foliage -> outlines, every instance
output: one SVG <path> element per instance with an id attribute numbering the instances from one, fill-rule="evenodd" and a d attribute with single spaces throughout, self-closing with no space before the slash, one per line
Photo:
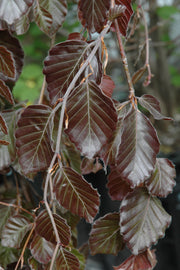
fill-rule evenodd
<path id="1" fill-rule="evenodd" d="M 150 69 L 148 55 L 144 66 L 137 70 L 131 79 L 124 47 L 124 42 L 133 13 L 131 0 L 101 1 L 78 0 L 78 17 L 88 37 L 78 33 L 71 33 L 66 40 L 54 45 L 55 36 L 62 25 L 68 12 L 66 0 L 2 0 L 0 4 L 0 100 L 1 104 L 0 125 L 0 165 L 1 173 L 7 172 L 10 167 L 14 176 L 20 175 L 24 182 L 32 181 L 40 171 L 43 176 L 43 199 L 35 210 L 21 189 L 17 188 L 17 199 L 11 198 L 6 199 L 1 193 L 0 231 L 1 235 L 0 255 L 2 268 L 16 261 L 16 269 L 26 264 L 32 269 L 68 269 L 76 270 L 85 268 L 85 259 L 76 246 L 76 226 L 79 219 L 83 218 L 92 225 L 89 241 L 89 248 L 91 253 L 117 254 L 126 245 L 133 253 L 122 265 L 113 267 L 118 269 L 153 269 L 156 264 L 155 251 L 150 249 L 164 234 L 171 221 L 171 217 L 164 209 L 158 197 L 165 197 L 173 191 L 175 172 L 174 165 L 167 159 L 157 158 L 160 144 L 156 131 L 150 119 L 139 108 L 145 108 L 156 120 L 171 120 L 161 114 L 159 101 L 153 95 L 144 95 L 140 97 L 135 96 L 134 84 L 146 73 L 145 86 L 149 84 L 152 76 Z M 108 52 L 103 39 L 109 31 L 116 33 L 129 89 L 129 99 L 123 103 L 112 98 L 114 82 L 106 73 L 106 66 L 108 59 Z M 51 40 L 51 47 L 43 64 L 44 83 L 41 71 L 35 62 L 23 68 L 24 51 L 17 36 L 27 32 L 32 22 Z M 95 220 L 100 204 L 99 193 L 84 178 L 83 174 L 100 169 L 97 159 L 102 159 L 105 169 L 108 164 L 110 168 L 107 185 L 111 199 L 121 201 L 119 213 L 109 213 Z M 134 12 L 144 18 L 143 7 L 137 6 Z M 168 11 L 160 9 L 160 14 L 163 18 Z M 148 37 L 146 32 L 145 44 L 148 50 Z M 27 104 L 19 103 L 28 97 Z M 95 39 L 91 38 L 95 32 Z M 34 81 L 38 82 L 34 88 Z M 17 252 L 17 247 L 21 253 Z"/>

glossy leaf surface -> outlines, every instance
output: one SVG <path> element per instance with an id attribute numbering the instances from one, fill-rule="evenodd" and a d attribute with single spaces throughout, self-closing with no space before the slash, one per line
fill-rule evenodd
<path id="1" fill-rule="evenodd" d="M 99 152 L 103 145 L 107 143 L 108 139 L 112 136 L 113 131 L 116 127 L 117 115 L 111 99 L 104 95 L 100 89 L 93 81 L 89 81 L 82 84 L 77 87 L 72 93 L 68 100 L 67 105 L 67 112 L 69 119 L 68 128 L 66 132 L 71 140 L 75 143 L 76 147 L 80 150 L 81 154 L 90 158 L 94 157 Z"/>
<path id="2" fill-rule="evenodd" d="M 128 26 L 129 21 L 133 13 L 133 11 L 131 5 L 131 0 L 115 0 L 115 4 L 117 5 L 116 7 L 117 9 L 119 5 L 125 7 L 125 11 L 119 16 L 118 17 L 117 19 L 119 28 L 120 31 L 123 36 L 126 36 L 126 34 Z M 114 27 L 114 25 L 112 25 L 112 30 Z"/>
<path id="3" fill-rule="evenodd" d="M 108 182 L 107 186 L 109 190 L 109 194 L 112 200 L 119 200 L 121 201 L 128 193 L 132 191 L 129 184 L 125 181 L 122 179 L 120 174 L 116 168 L 112 167 L 111 170 L 111 172 L 108 177 Z"/>
<path id="4" fill-rule="evenodd" d="M 32 243 L 31 241 L 30 249 L 33 256 L 37 261 L 41 263 L 46 264 L 51 260 L 55 247 L 55 245 L 50 242 L 49 242 L 44 238 L 38 235 L 35 235 L 33 238 Z"/>
<path id="5" fill-rule="evenodd" d="M 156 160 L 156 164 L 155 169 L 151 177 L 146 181 L 146 185 L 151 194 L 155 196 L 163 197 L 167 197 L 168 194 L 172 192 L 173 188 L 174 187 L 176 183 L 174 179 L 176 175 L 175 168 L 173 164 L 170 160 L 163 158 L 157 158 Z"/>
<path id="6" fill-rule="evenodd" d="M 12 54 L 6 47 L 2 46 L 0 46 L 0 72 L 3 73 L 4 76 L 10 78 L 15 78 L 15 66 Z"/>
<path id="7" fill-rule="evenodd" d="M 164 209 L 159 199 L 148 194 L 147 190 L 142 188 L 136 188 L 133 192 L 128 194 L 122 202 L 120 209 L 120 223 L 121 233 L 125 242 L 134 255 L 136 255 L 144 251 L 152 245 L 156 243 L 158 239 L 163 237 L 166 229 L 169 225 L 171 221 L 171 217 Z"/>
<path id="8" fill-rule="evenodd" d="M 110 5 L 110 1 L 108 0 L 95 0 L 97 1 L 91 0 L 80 0 L 78 4 L 79 11 L 78 15 L 82 25 L 87 28 L 90 33 L 99 32 L 102 30 L 107 18 L 107 12 L 109 9 Z"/>
<path id="9" fill-rule="evenodd" d="M 115 269 L 113 270 L 151 270 L 155 267 L 156 263 L 156 259 L 155 255 L 154 250 L 150 251 L 151 253 L 151 259 L 147 249 L 145 252 L 141 253 L 138 255 L 132 255 L 128 258 L 120 265 L 116 267 L 112 267 Z"/>
<path id="10" fill-rule="evenodd" d="M 36 221 L 36 225 L 35 229 L 37 233 L 38 234 L 42 237 L 46 239 L 48 241 L 54 244 L 56 244 L 56 238 L 54 232 L 53 226 L 51 222 L 50 218 L 46 210 L 44 210 L 37 216 Z M 60 240 L 62 245 L 66 245 L 65 246 L 69 244 L 71 235 L 69 226 L 67 224 L 65 220 L 58 215 L 57 214 L 53 214 L 53 217 L 56 225 Z"/>
<path id="11" fill-rule="evenodd" d="M 52 159 L 53 153 L 51 145 L 52 143 L 50 138 L 51 128 L 51 108 L 45 105 L 31 105 L 26 108 L 22 113 L 18 122 L 18 127 L 16 131 L 16 145 L 18 149 L 19 162 L 21 166 L 23 172 L 26 174 L 37 172 L 42 170 L 47 169 Z"/>
<path id="12" fill-rule="evenodd" d="M 138 99 L 139 103 L 150 112 L 155 119 L 160 120 L 164 119 L 165 120 L 171 120 L 171 118 L 166 117 L 161 114 L 160 104 L 158 100 L 153 96 L 146 94 L 145 94 L 139 98 Z"/>
<path id="13" fill-rule="evenodd" d="M 121 144 L 119 148 L 119 153 L 117 157 L 117 168 L 120 173 L 122 178 L 130 184 L 132 188 L 139 185 L 144 182 L 148 178 L 149 178 L 154 169 L 154 167 L 156 160 L 156 156 L 159 151 L 159 143 L 156 132 L 149 120 L 139 111 L 132 108 L 124 119 L 123 124 L 123 131 L 121 139 Z"/>
<path id="14" fill-rule="evenodd" d="M 53 179 L 54 181 L 54 191 L 56 195 L 56 198 L 63 207 L 71 211 L 72 213 L 85 218 L 87 222 L 93 223 L 92 222 L 98 211 L 99 205 L 99 197 L 97 191 L 91 187 L 91 185 L 85 181 L 83 177 L 72 169 L 68 167 L 62 167 L 64 168 L 58 169 Z"/>
<path id="15" fill-rule="evenodd" d="M 79 262 L 75 255 L 74 255 L 67 250 L 63 248 L 60 248 L 59 254 L 56 260 L 56 268 L 60 270 L 62 269 L 63 270 L 79 270 L 79 266 L 80 266 Z"/>
<path id="16" fill-rule="evenodd" d="M 0 18 L 6 22 L 10 25 L 16 22 L 22 15 L 26 13 L 30 6 L 32 5 L 33 1 L 34 0 L 1 0 L 0 5 Z"/>
<path id="17" fill-rule="evenodd" d="M 44 65 L 44 69 L 43 71 L 46 76 L 46 80 L 48 85 L 48 89 L 51 101 L 54 105 L 58 99 L 58 98 L 62 98 L 66 91 L 69 85 L 85 60 L 88 56 L 91 51 L 90 47 L 88 45 L 85 41 L 79 40 L 68 40 L 68 41 L 60 43 L 53 47 L 49 52 L 49 56 L 45 60 Z M 100 81 L 100 73 L 95 71 L 97 68 L 98 60 L 95 56 L 93 61 L 95 64 L 95 68 L 92 64 L 93 71 L 93 76 L 97 73 L 97 81 L 101 82 Z M 78 85 L 84 77 L 84 72 L 77 81 Z M 99 67 L 97 71 L 100 71 Z M 87 73 L 92 73 L 91 71 Z"/>
<path id="18" fill-rule="evenodd" d="M 36 0 L 35 3 L 34 10 L 35 20 L 40 29 L 44 32 L 49 36 L 51 37 L 57 32 L 59 28 L 62 24 L 64 22 L 67 11 L 67 5 L 66 0 Z"/>
<path id="19" fill-rule="evenodd" d="M 120 234 L 119 219 L 120 221 L 119 213 L 109 213 L 95 221 L 93 224 L 92 229 L 90 234 L 89 243 L 92 256 L 99 253 L 104 254 L 112 254 L 117 255 L 117 253 L 121 250 L 123 246 L 123 242 L 122 238 Z"/>
<path id="20" fill-rule="evenodd" d="M 2 238 L 1 242 L 3 246 L 18 248 L 19 248 L 24 237 L 28 231 L 32 228 L 32 223 L 24 216 L 20 215 L 16 215 L 9 218 L 2 232 Z"/>

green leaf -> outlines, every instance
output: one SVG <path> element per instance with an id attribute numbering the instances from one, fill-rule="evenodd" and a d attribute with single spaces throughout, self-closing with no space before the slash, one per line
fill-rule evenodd
<path id="1" fill-rule="evenodd" d="M 54 233 L 54 229 L 50 218 L 46 210 L 44 210 L 37 216 L 36 221 L 36 225 L 35 230 L 37 234 L 44 238 L 48 241 L 54 244 L 56 244 L 56 238 Z M 65 219 L 56 214 L 53 214 L 54 221 L 56 225 L 60 240 L 62 245 L 66 246 L 69 244 L 71 235 L 70 228 L 67 224 Z"/>
<path id="2" fill-rule="evenodd" d="M 155 169 L 152 175 L 146 182 L 147 189 L 149 190 L 152 195 L 162 197 L 167 197 L 168 194 L 172 192 L 173 188 L 174 187 L 176 183 L 174 179 L 176 175 L 176 173 L 175 168 L 173 164 L 170 160 L 163 158 L 157 158 L 156 160 L 156 164 Z"/>
<path id="3" fill-rule="evenodd" d="M 16 145 L 18 150 L 17 151 L 19 158 L 19 162 L 21 166 L 22 170 L 25 175 L 47 169 L 50 163 L 53 156 L 51 136 L 52 125 L 51 120 L 51 108 L 45 105 L 31 105 L 26 108 L 21 114 L 18 123 L 17 122 L 18 127 L 15 134 L 16 138 Z"/>
<path id="4" fill-rule="evenodd" d="M 91 187 L 91 185 L 85 181 L 83 177 L 75 171 L 69 167 L 62 167 L 56 171 L 56 173 L 53 178 L 54 184 L 54 191 L 56 195 L 56 198 L 62 206 L 70 211 L 74 214 L 85 218 L 87 222 L 93 223 L 92 222 L 98 211 L 99 207 L 99 197 L 97 191 Z"/>
<path id="5" fill-rule="evenodd" d="M 110 213 L 104 216 L 105 217 L 100 218 L 93 223 L 92 229 L 90 234 L 89 243 L 92 256 L 99 253 L 104 254 L 112 254 L 117 255 L 117 253 L 121 250 L 123 246 L 123 242 L 122 237 L 120 234 L 120 229 L 119 222 L 120 220 L 119 213 Z"/>
<path id="6" fill-rule="evenodd" d="M 7 265 L 9 264 L 17 261 L 19 257 L 20 253 L 17 249 L 13 248 L 7 247 L 2 246 L 0 242 L 0 266 L 4 267 L 6 270 Z"/>
<path id="7" fill-rule="evenodd" d="M 46 264 L 50 261 L 53 255 L 54 249 L 55 249 L 55 245 L 48 241 L 44 238 L 38 235 L 35 235 L 33 238 L 32 243 L 31 241 L 30 249 L 33 256 L 39 263 Z"/>
<path id="8" fill-rule="evenodd" d="M 71 94 L 68 100 L 67 105 L 67 112 L 69 119 L 68 127 L 65 132 L 68 134 L 71 141 L 75 143 L 76 147 L 80 150 L 81 154 L 89 158 L 96 156 L 101 149 L 103 145 L 105 145 L 111 137 L 113 132 L 116 128 L 117 116 L 112 100 L 103 94 L 101 90 L 96 83 L 92 81 L 88 81 L 78 86 Z"/>
<path id="9" fill-rule="evenodd" d="M 24 216 L 20 215 L 16 215 L 9 218 L 2 232 L 2 237 L 1 242 L 3 246 L 18 248 L 19 248 L 24 237 L 28 231 L 32 228 L 32 223 Z"/>
<path id="10" fill-rule="evenodd" d="M 11 206 L 5 206 L 0 204 L 0 237 L 1 239 L 2 235 L 1 236 L 3 228 L 6 223 L 8 219 L 11 215 L 13 212 L 13 210 Z M 10 203 L 9 201 L 8 203 Z"/>
<path id="11" fill-rule="evenodd" d="M 157 14 L 163 19 L 167 20 L 174 14 L 179 12 L 179 9 L 176 7 L 172 5 L 163 5 L 165 6 L 159 7 L 157 9 Z"/>
<path id="12" fill-rule="evenodd" d="M 123 200 L 120 207 L 120 229 L 123 239 L 126 243 L 128 247 L 134 255 L 136 255 L 144 251 L 152 245 L 156 243 L 158 239 L 163 237 L 166 229 L 170 225 L 171 217 L 163 208 L 160 200 L 148 194 L 147 190 L 143 188 L 136 188 L 133 192 L 128 194 Z"/>

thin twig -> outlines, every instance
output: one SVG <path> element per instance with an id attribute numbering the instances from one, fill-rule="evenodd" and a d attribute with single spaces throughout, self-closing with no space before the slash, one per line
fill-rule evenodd
<path id="1" fill-rule="evenodd" d="M 0 200 L 0 205 L 4 205 L 4 206 L 17 208 L 27 213 L 33 217 L 34 218 L 35 218 L 35 214 L 33 214 L 27 210 L 18 205 L 13 204 L 9 203 L 1 202 Z"/>
<path id="2" fill-rule="evenodd" d="M 45 90 L 46 86 L 46 80 L 44 75 L 43 82 L 41 90 L 39 99 L 38 104 L 42 104 Z"/>
<path id="3" fill-rule="evenodd" d="M 90 47 L 94 45 L 94 47 L 88 57 L 84 62 L 74 77 L 67 90 L 63 98 L 63 101 L 61 111 L 59 124 L 58 129 L 57 141 L 56 146 L 55 153 L 50 164 L 45 182 L 44 193 L 44 202 L 52 224 L 54 231 L 56 237 L 57 245 L 61 244 L 59 236 L 55 222 L 50 208 L 47 199 L 47 193 L 50 177 L 50 173 L 53 167 L 58 154 L 60 153 L 60 148 L 62 132 L 65 112 L 67 100 L 70 93 L 74 87 L 78 79 L 87 66 L 89 65 L 98 49 L 101 43 L 101 39 L 103 38 L 110 28 L 111 22 L 108 21 L 107 24 L 99 36 L 97 40 L 89 44 Z M 59 249 L 55 249 L 52 259 L 50 269 L 48 270 L 52 270 L 54 262 L 56 257 L 57 251 Z M 59 109 L 61 105 L 61 103 L 60 103 L 54 108 L 53 113 Z"/>

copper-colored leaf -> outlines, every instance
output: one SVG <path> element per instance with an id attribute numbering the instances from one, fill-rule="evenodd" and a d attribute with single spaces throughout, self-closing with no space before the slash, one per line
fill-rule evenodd
<path id="1" fill-rule="evenodd" d="M 8 133 L 8 128 L 5 120 L 2 115 L 1 113 L 0 116 L 0 126 L 3 133 L 7 135 Z"/>
<path id="2" fill-rule="evenodd" d="M 0 72 L 3 73 L 4 76 L 10 78 L 15 78 L 15 66 L 12 53 L 5 47 L 1 45 L 0 46 Z"/>
<path id="3" fill-rule="evenodd" d="M 157 158 L 156 160 L 156 164 L 155 169 L 151 177 L 146 181 L 146 185 L 148 189 L 151 193 L 153 195 L 161 197 L 165 197 L 170 193 L 171 193 L 176 183 L 174 180 L 174 179 L 176 175 L 175 168 L 173 164 L 170 160 L 163 158 Z"/>
<path id="4" fill-rule="evenodd" d="M 110 196 L 112 200 L 122 200 L 128 193 L 132 191 L 129 184 L 121 178 L 121 176 L 117 169 L 115 167 L 111 167 L 111 172 L 108 176 L 108 181 L 107 188 L 108 186 Z"/>
<path id="5" fill-rule="evenodd" d="M 6 22 L 10 25 L 16 22 L 22 15 L 26 13 L 31 5 L 32 5 L 33 1 L 34 0 L 1 0 L 0 3 L 0 18 Z"/>
<path id="6" fill-rule="evenodd" d="M 69 117 L 69 123 L 68 128 L 66 132 L 79 150 L 80 150 L 81 154 L 90 158 L 94 157 L 99 152 L 103 145 L 107 143 L 108 139 L 111 137 L 114 130 L 116 126 L 117 116 L 112 100 L 103 94 L 97 84 L 96 85 L 93 81 L 89 81 L 82 84 L 75 88 L 68 100 L 67 105 L 67 113 Z"/>
<path id="7" fill-rule="evenodd" d="M 154 250 L 150 251 L 147 250 L 142 253 L 138 255 L 132 255 L 124 261 L 121 265 L 114 267 L 113 266 L 114 270 L 151 270 L 155 267 L 156 263 L 156 258 Z M 149 253 L 151 253 L 151 258 L 149 258 Z"/>
<path id="8" fill-rule="evenodd" d="M 13 96 L 9 88 L 5 83 L 4 81 L 0 79 L 0 96 L 4 97 L 7 101 L 13 105 L 14 103 Z"/>
<path id="9" fill-rule="evenodd" d="M 75 75 L 80 68 L 83 63 L 87 58 L 91 50 L 87 43 L 81 40 L 68 40 L 68 41 L 60 43 L 55 46 L 50 50 L 49 55 L 45 60 L 44 65 L 44 69 L 43 71 L 46 76 L 46 79 L 49 93 L 52 104 L 55 104 L 58 98 L 62 98 Z M 93 63 L 91 63 L 91 69 L 89 66 L 85 73 L 92 74 L 93 77 L 99 84 L 101 79 L 101 65 L 99 59 L 99 54 L 96 54 L 93 59 Z M 79 84 L 85 76 L 84 72 L 77 81 L 77 84 Z"/>
<path id="10" fill-rule="evenodd" d="M 83 175 L 91 173 L 91 172 L 96 173 L 100 170 L 104 168 L 103 167 L 101 163 L 99 162 L 99 158 L 91 159 L 87 159 L 89 158 L 84 157 L 81 164 L 81 172 Z"/>
<path id="11" fill-rule="evenodd" d="M 97 1 L 91 0 L 79 0 L 78 6 L 79 10 L 79 11 L 78 15 L 82 25 L 87 28 L 90 33 L 99 32 L 102 30 L 106 22 L 107 18 L 107 12 L 109 9 L 110 5 L 110 1 L 108 0 L 95 0 Z"/>
<path id="12" fill-rule="evenodd" d="M 32 228 L 32 223 L 24 216 L 20 215 L 16 215 L 9 218 L 4 228 L 3 227 L 1 242 L 3 246 L 13 247 L 15 248 L 19 248 L 24 237 L 28 231 Z"/>
<path id="13" fill-rule="evenodd" d="M 141 78 L 144 74 L 147 69 L 146 65 L 142 67 L 137 71 L 133 74 L 132 79 L 132 83 L 134 84 L 141 79 Z"/>
<path id="14" fill-rule="evenodd" d="M 62 167 L 64 168 L 58 169 L 53 179 L 54 181 L 54 190 L 57 199 L 62 206 L 72 212 L 72 213 L 85 218 L 88 222 L 92 223 L 94 218 L 98 212 L 99 206 L 99 197 L 97 191 L 91 187 L 91 185 L 85 181 L 83 177 L 72 169 L 68 167 Z"/>
<path id="15" fill-rule="evenodd" d="M 123 5 L 125 7 L 125 11 L 120 14 L 117 19 L 119 28 L 120 31 L 123 36 L 126 36 L 126 34 L 128 26 L 129 21 L 133 13 L 133 10 L 131 6 L 131 0 L 115 0 L 116 8 L 118 8 L 118 6 L 121 6 L 122 9 Z M 113 31 L 114 29 L 114 23 L 111 28 Z"/>
<path id="16" fill-rule="evenodd" d="M 120 221 L 119 213 L 109 213 L 95 221 L 93 224 L 92 229 L 90 234 L 89 243 L 92 256 L 99 253 L 104 254 L 112 254 L 117 255 L 117 253 L 121 250 L 123 246 L 123 242 L 122 238 L 120 234 L 119 219 Z"/>
<path id="17" fill-rule="evenodd" d="M 111 98 L 113 93 L 113 91 L 115 87 L 115 85 L 113 81 L 110 76 L 106 75 L 103 75 L 101 82 L 101 84 L 99 86 L 102 90 L 104 94 Z"/>
<path id="18" fill-rule="evenodd" d="M 147 190 L 142 188 L 137 188 L 133 192 L 128 194 L 123 200 L 120 207 L 120 228 L 122 236 L 128 247 L 134 255 L 140 254 L 139 253 L 144 251 L 152 245 L 156 243 L 158 239 L 163 237 L 166 229 L 169 225 L 171 221 L 171 217 L 163 208 L 160 200 L 148 194 Z"/>
<path id="19" fill-rule="evenodd" d="M 52 226 L 51 220 L 46 210 L 44 210 L 37 216 L 36 221 L 36 225 L 35 229 L 37 233 L 38 234 L 42 237 L 46 239 L 48 241 L 54 244 L 56 244 L 56 237 L 55 237 L 53 225 Z M 71 235 L 70 231 L 70 227 L 67 224 L 65 219 L 56 214 L 53 214 L 54 221 L 56 225 L 60 240 L 62 245 L 66 246 L 69 244 Z"/>
<path id="20" fill-rule="evenodd" d="M 63 248 L 60 248 L 60 250 L 58 256 L 56 260 L 56 268 L 60 270 L 62 269 L 63 270 L 77 270 L 81 269 L 79 267 L 80 265 L 78 260 L 77 257 L 67 250 Z"/>
<path id="21" fill-rule="evenodd" d="M 156 156 L 159 151 L 159 141 L 155 130 L 150 122 L 147 117 L 137 110 L 132 108 L 124 119 L 123 124 L 123 131 L 121 139 L 121 144 L 119 148 L 119 153 L 117 159 L 117 168 L 120 173 L 122 178 L 130 184 L 132 188 L 139 185 L 144 182 L 148 178 L 149 178 L 154 169 L 155 164 L 156 160 Z"/>
<path id="22" fill-rule="evenodd" d="M 153 96 L 151 95 L 145 94 L 139 98 L 138 99 L 139 103 L 150 112 L 155 119 L 160 120 L 162 119 L 167 120 L 173 120 L 170 118 L 166 117 L 161 114 L 160 104 L 158 100 Z"/>
<path id="23" fill-rule="evenodd" d="M 15 136 L 16 136 L 16 145 L 18 149 L 19 162 L 21 166 L 23 172 L 26 174 L 32 173 L 47 169 L 50 163 L 53 156 L 53 153 L 51 145 L 52 143 L 50 138 L 51 130 L 51 108 L 45 105 L 31 105 L 26 108 L 21 114 L 20 118 L 17 125 L 18 125 Z"/>
<path id="24" fill-rule="evenodd" d="M 35 20 L 40 29 L 45 32 L 45 33 L 51 37 L 57 32 L 59 28 L 62 24 L 64 22 L 67 11 L 67 5 L 66 0 L 36 0 L 35 3 L 34 10 Z"/>
<path id="25" fill-rule="evenodd" d="M 38 262 L 45 264 L 47 264 L 51 259 L 52 258 L 55 247 L 55 245 L 48 241 L 44 238 L 36 234 L 33 238 L 32 243 L 31 241 L 30 249 L 33 256 Z"/>
<path id="26" fill-rule="evenodd" d="M 23 64 L 24 54 L 22 48 L 18 39 L 10 35 L 10 33 L 6 30 L 4 31 L 0 31 L 0 45 L 6 47 L 6 49 L 10 51 L 12 54 L 15 66 L 16 74 L 15 78 L 9 78 L 0 73 L 0 79 L 4 80 L 6 83 L 7 84 L 9 82 L 13 82 L 17 81 L 18 78 L 21 73 Z M 6 0 L 3 1 L 6 2 Z M 0 9 L 1 11 L 1 7 Z M 13 14 L 13 11 L 12 12 Z"/>

